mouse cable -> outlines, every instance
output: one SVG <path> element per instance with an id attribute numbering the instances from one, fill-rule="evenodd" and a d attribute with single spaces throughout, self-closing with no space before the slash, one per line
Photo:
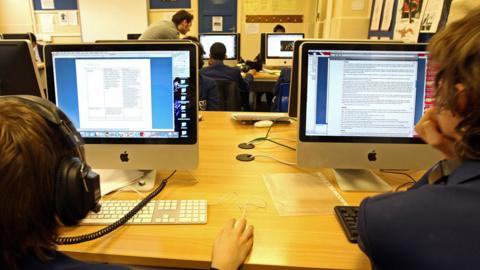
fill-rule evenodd
<path id="1" fill-rule="evenodd" d="M 56 237 L 55 242 L 59 245 L 67 245 L 80 243 L 93 240 L 101 237 L 105 235 L 114 231 L 127 222 L 164 189 L 167 184 L 169 179 L 176 173 L 175 169 L 171 174 L 161 181 L 160 185 L 146 197 L 141 201 L 137 205 L 121 218 L 112 224 L 106 227 L 95 232 L 78 236 Z"/>
<path id="2" fill-rule="evenodd" d="M 297 164 L 293 162 L 290 162 L 279 159 L 273 156 L 263 154 L 259 154 L 257 155 L 252 155 L 253 159 L 254 158 L 260 157 L 269 158 L 283 164 L 291 166 L 296 166 Z"/>
<path id="3" fill-rule="evenodd" d="M 242 203 L 240 203 L 239 198 L 239 196 L 237 192 L 229 192 L 225 194 L 216 202 L 207 204 L 210 206 L 218 205 L 222 203 L 227 202 L 233 194 L 235 204 L 239 209 L 243 215 L 239 218 L 245 218 L 248 206 L 249 207 L 260 208 L 265 209 L 268 205 L 267 201 L 262 198 L 258 196 L 251 196 L 247 198 L 246 202 Z M 257 200 L 257 202 L 254 201 Z"/>
<path id="4" fill-rule="evenodd" d="M 280 138 L 278 139 L 274 139 L 266 137 L 258 137 L 246 143 L 249 144 L 253 144 L 254 142 L 267 141 L 271 142 L 280 146 L 287 148 L 291 150 L 296 151 L 296 148 L 292 147 L 282 143 L 276 141 L 276 140 L 280 140 Z M 284 139 L 287 140 L 289 139 Z"/>

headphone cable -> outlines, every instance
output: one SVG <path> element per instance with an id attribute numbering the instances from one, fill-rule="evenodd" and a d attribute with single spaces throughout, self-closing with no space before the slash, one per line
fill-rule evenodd
<path id="1" fill-rule="evenodd" d="M 76 244 L 88 241 L 94 240 L 114 231 L 127 222 L 143 208 L 147 204 L 163 190 L 167 184 L 169 179 L 176 173 L 175 169 L 169 176 L 162 180 L 162 181 L 158 187 L 146 197 L 141 201 L 131 210 L 121 218 L 112 224 L 106 227 L 95 232 L 83 235 L 78 236 L 56 237 L 55 242 L 59 245 L 67 245 Z"/>

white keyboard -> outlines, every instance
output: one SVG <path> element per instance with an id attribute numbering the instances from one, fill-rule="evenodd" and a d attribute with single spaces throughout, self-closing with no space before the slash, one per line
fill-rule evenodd
<path id="1" fill-rule="evenodd" d="M 127 224 L 207 224 L 207 200 L 152 200 L 127 222 Z M 140 202 L 136 200 L 109 200 L 100 202 L 102 206 L 100 212 L 96 213 L 90 213 L 86 218 L 82 220 L 81 225 L 107 225 L 115 222 L 122 217 L 137 205 Z"/>

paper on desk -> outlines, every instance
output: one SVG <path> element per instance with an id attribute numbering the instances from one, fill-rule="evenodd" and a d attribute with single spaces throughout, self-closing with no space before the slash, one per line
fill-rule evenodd
<path id="1" fill-rule="evenodd" d="M 332 192 L 332 187 L 326 178 L 322 174 L 294 173 L 281 173 L 279 174 L 264 174 L 263 176 L 265 183 L 280 216 L 315 215 L 332 215 L 333 207 L 339 205 L 344 204 L 344 200 L 336 191 Z"/>

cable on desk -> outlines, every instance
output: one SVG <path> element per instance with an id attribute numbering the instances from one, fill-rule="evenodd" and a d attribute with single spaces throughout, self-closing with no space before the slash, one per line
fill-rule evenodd
<path id="1" fill-rule="evenodd" d="M 106 227 L 95 232 L 83 235 L 77 236 L 61 237 L 57 237 L 54 241 L 59 245 L 67 245 L 80 243 L 93 240 L 101 237 L 117 229 L 121 226 L 125 224 L 129 220 L 136 214 L 147 204 L 163 190 L 167 184 L 169 179 L 176 173 L 175 169 L 169 176 L 162 180 L 160 184 L 157 188 L 141 201 L 131 210 L 121 218 L 112 224 Z"/>
<path id="2" fill-rule="evenodd" d="M 240 203 L 239 200 L 239 196 L 237 192 L 228 192 L 221 197 L 218 202 L 212 203 L 207 204 L 210 205 L 217 205 L 227 201 L 231 196 L 232 195 L 234 196 L 234 200 L 236 205 L 240 210 L 242 214 L 241 218 L 245 218 L 247 210 L 248 207 L 263 208 L 263 209 L 267 207 L 267 202 L 263 199 L 262 198 L 257 196 L 253 196 L 249 197 L 245 203 Z M 258 199 L 259 203 L 257 203 L 250 201 L 253 199 Z"/>
<path id="3" fill-rule="evenodd" d="M 273 156 L 262 154 L 258 154 L 260 155 L 253 155 L 252 154 L 253 158 L 260 157 L 270 158 L 271 159 L 286 165 L 292 166 L 296 166 L 296 163 L 292 162 L 285 161 L 277 158 Z"/>
<path id="4" fill-rule="evenodd" d="M 255 146 L 247 147 L 242 147 L 242 145 L 247 145 L 245 146 L 253 145 L 254 142 L 264 141 L 268 141 L 276 144 L 280 146 L 285 147 L 291 150 L 296 151 L 296 149 L 287 145 L 278 142 L 275 140 L 280 140 L 280 138 L 275 139 L 273 138 L 269 138 L 269 135 L 273 127 L 276 123 L 280 123 L 282 120 L 286 119 L 290 120 L 297 121 L 295 118 L 289 117 L 281 117 L 274 119 L 272 125 L 269 127 L 265 136 L 256 138 L 246 143 L 242 143 L 239 148 L 249 149 L 254 147 Z M 294 141 L 296 140 L 288 139 L 284 139 L 287 140 Z"/>
<path id="5" fill-rule="evenodd" d="M 394 192 L 398 192 L 400 189 L 401 188 L 409 185 L 413 185 L 417 183 L 417 180 L 414 178 L 409 174 L 404 172 L 394 171 L 390 170 L 380 169 L 380 172 L 386 173 L 403 175 L 408 177 L 411 181 L 401 184 L 394 189 Z"/>

